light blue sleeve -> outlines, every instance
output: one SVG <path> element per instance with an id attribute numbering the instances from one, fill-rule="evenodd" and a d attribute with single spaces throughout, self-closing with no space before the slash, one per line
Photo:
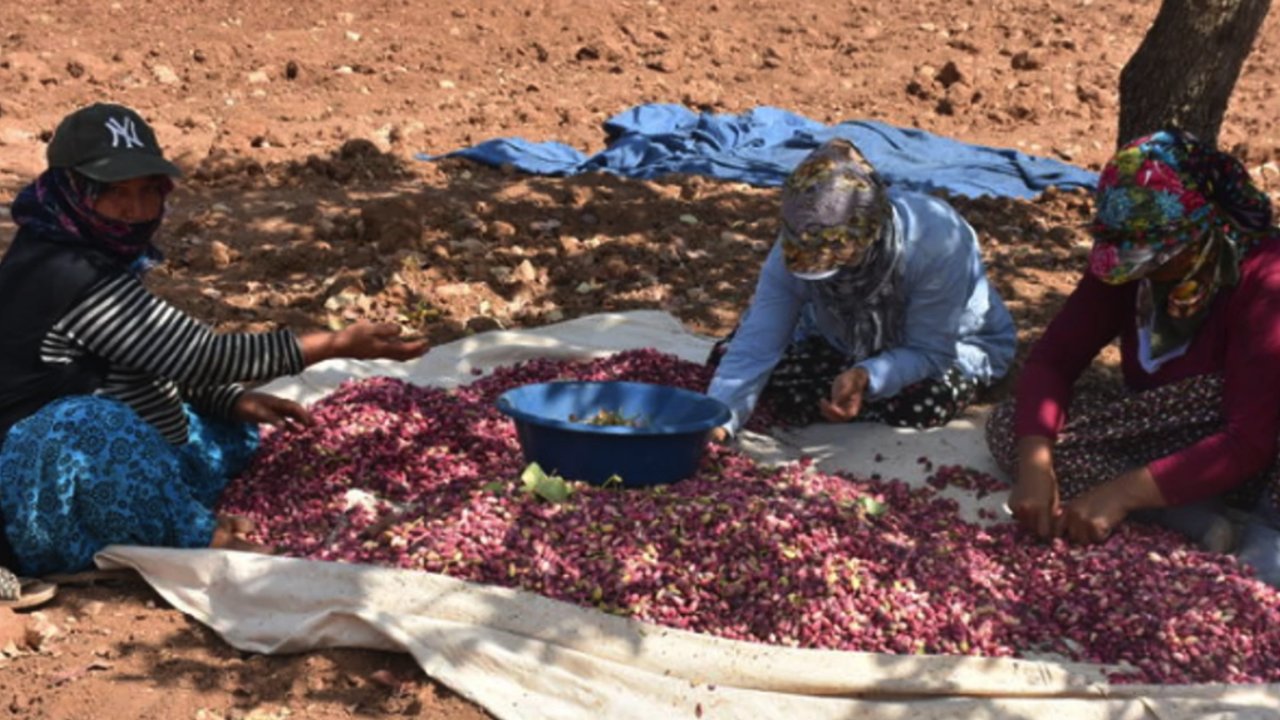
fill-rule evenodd
<path id="1" fill-rule="evenodd" d="M 938 208 L 916 207 L 932 217 L 918 215 L 911 219 L 915 235 L 907 239 L 912 245 L 906 253 L 903 283 L 907 298 L 904 333 L 901 344 L 858 363 L 869 375 L 867 397 L 873 400 L 895 396 L 906 386 L 926 378 L 939 376 L 956 362 L 961 320 L 981 267 L 976 258 L 976 242 L 971 228 L 954 213 L 939 212 Z"/>
<path id="2" fill-rule="evenodd" d="M 727 348 L 707 391 L 708 395 L 725 403 L 733 413 L 725 428 L 735 434 L 750 416 L 772 371 L 790 343 L 804 300 L 802 281 L 796 278 L 785 268 L 780 245 L 776 242 L 762 268 L 752 300 Z"/>

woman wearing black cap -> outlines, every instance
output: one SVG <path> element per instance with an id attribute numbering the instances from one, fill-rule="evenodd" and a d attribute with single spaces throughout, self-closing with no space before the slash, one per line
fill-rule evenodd
<path id="1" fill-rule="evenodd" d="M 243 518 L 216 517 L 212 509 L 228 478 L 243 468 L 257 448 L 257 423 L 312 423 L 308 411 L 294 402 L 246 390 L 239 384 L 297 373 L 312 363 L 335 357 L 410 359 L 426 351 L 424 341 L 401 341 L 396 325 L 361 323 L 339 332 L 298 336 L 286 329 L 260 334 L 218 334 L 149 292 L 142 283 L 146 271 L 163 257 L 151 240 L 162 220 L 166 199 L 180 170 L 164 158 L 153 132 L 136 112 L 118 105 L 96 104 L 74 112 L 60 123 L 48 147 L 49 168 L 14 199 L 11 212 L 19 231 L 0 264 L 0 522 L 0 562 L 30 575 L 79 571 L 89 566 L 95 553 L 108 544 L 259 549 L 242 538 L 248 529 Z M 0 581 L 0 602 L 12 592 Z"/>

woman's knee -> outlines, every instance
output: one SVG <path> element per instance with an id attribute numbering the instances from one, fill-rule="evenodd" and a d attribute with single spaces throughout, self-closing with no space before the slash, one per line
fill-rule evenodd
<path id="1" fill-rule="evenodd" d="M 1014 425 L 1015 403 L 1013 399 L 1007 399 L 994 407 L 985 424 L 984 435 L 990 454 L 1000 468 L 1007 473 L 1012 472 L 1016 457 L 1016 440 L 1014 436 Z"/>

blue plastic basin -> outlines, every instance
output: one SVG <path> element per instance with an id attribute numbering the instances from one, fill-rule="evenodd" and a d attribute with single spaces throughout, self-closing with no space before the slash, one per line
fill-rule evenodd
<path id="1" fill-rule="evenodd" d="M 694 474 L 702 458 L 710 431 L 728 421 L 731 413 L 724 403 L 702 394 L 674 387 L 622 381 L 595 382 L 553 382 L 527 385 L 508 391 L 497 399 L 497 409 L 513 418 L 526 462 L 537 462 L 546 472 L 599 485 L 617 474 L 625 487 L 642 487 L 672 483 Z M 627 418 L 643 418 L 643 427 L 591 425 L 569 419 L 591 417 L 601 410 L 618 413 Z"/>

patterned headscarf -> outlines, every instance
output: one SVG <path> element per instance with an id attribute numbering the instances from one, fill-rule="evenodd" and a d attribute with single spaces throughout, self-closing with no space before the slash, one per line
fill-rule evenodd
<path id="1" fill-rule="evenodd" d="M 1244 166 L 1234 158 L 1207 145 L 1184 131 L 1164 130 L 1126 144 L 1104 168 L 1096 190 L 1096 215 L 1090 226 L 1095 242 L 1090 257 L 1090 272 L 1103 281 L 1114 285 L 1141 280 L 1138 297 L 1138 321 L 1151 330 L 1152 352 L 1158 357 L 1187 343 L 1203 321 L 1213 298 L 1222 287 L 1234 285 L 1239 280 L 1239 265 L 1248 249 L 1271 232 L 1271 205 L 1266 195 L 1253 185 Z M 1180 280 L 1154 281 L 1149 276 L 1175 259 L 1190 258 L 1190 267 Z"/>
<path id="2" fill-rule="evenodd" d="M 26 230 L 45 240 L 85 246 L 99 251 L 137 270 L 144 270 L 163 259 L 163 255 L 151 240 L 163 220 L 163 214 L 150 222 L 131 223 L 114 220 L 97 213 L 93 208 L 106 185 L 68 169 L 50 168 L 19 193 L 11 208 L 11 214 L 20 231 Z M 167 194 L 172 188 L 172 182 L 165 178 Z"/>
<path id="3" fill-rule="evenodd" d="M 855 363 L 896 344 L 902 333 L 905 308 L 901 279 L 902 242 L 884 184 L 861 153 L 848 140 L 833 139 L 813 151 L 792 173 L 783 188 L 781 243 L 785 262 L 790 272 L 812 282 L 818 310 L 835 319 L 840 343 Z"/>
<path id="4" fill-rule="evenodd" d="M 879 239 L 891 213 L 882 182 L 869 163 L 850 142 L 834 138 L 811 152 L 788 177 L 782 191 L 782 240 L 784 257 L 789 271 L 807 279 L 816 279 L 831 275 L 840 268 L 858 265 L 866 249 Z"/>

